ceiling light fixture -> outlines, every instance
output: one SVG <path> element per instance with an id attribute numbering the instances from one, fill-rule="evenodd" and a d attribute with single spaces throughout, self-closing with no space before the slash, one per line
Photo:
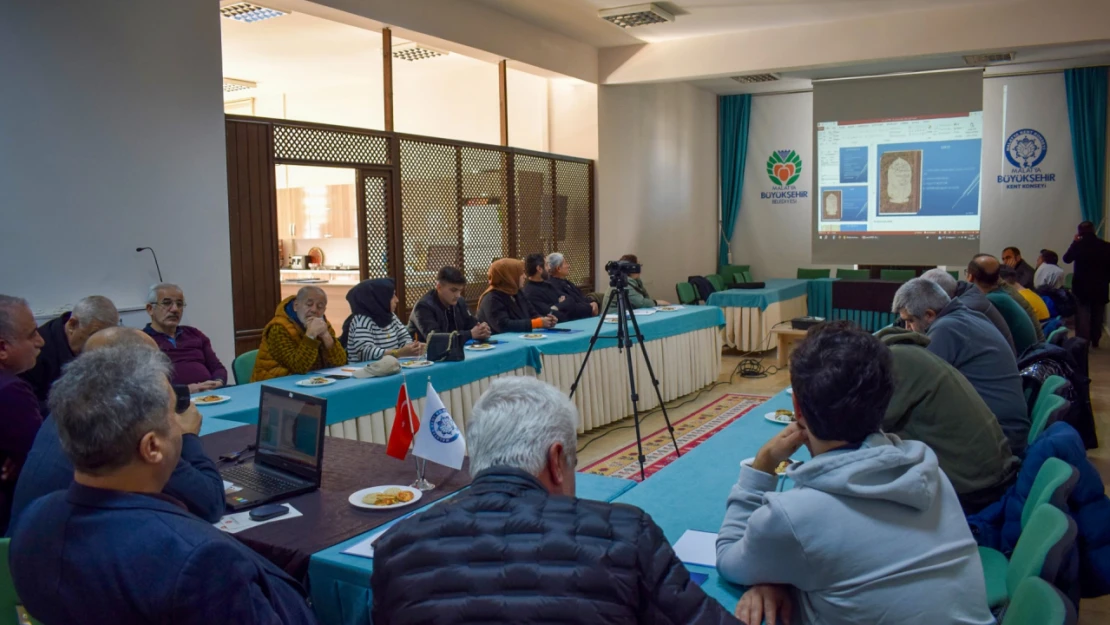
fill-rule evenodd
<path id="1" fill-rule="evenodd" d="M 615 8 L 598 10 L 599 17 L 622 28 L 629 28 L 675 21 L 674 15 L 664 10 L 654 3 L 647 3 Z"/>
<path id="2" fill-rule="evenodd" d="M 776 81 L 780 80 L 780 76 L 772 73 L 766 73 L 762 74 L 757 74 L 732 77 L 732 80 L 742 84 L 756 84 Z"/>
<path id="3" fill-rule="evenodd" d="M 408 61 L 419 61 L 449 55 L 447 51 L 437 49 L 412 42 L 407 42 L 392 46 L 392 57 L 398 59 Z"/>
<path id="4" fill-rule="evenodd" d="M 970 66 L 979 66 L 997 63 L 1010 62 L 1014 60 L 1015 52 L 1006 52 L 1004 53 L 994 53 L 975 55 L 968 55 L 963 57 L 966 64 Z"/>
<path id="5" fill-rule="evenodd" d="M 254 23 L 268 19 L 280 17 L 288 14 L 288 12 L 270 8 L 249 2 L 236 2 L 220 7 L 221 16 L 246 23 Z"/>
<path id="6" fill-rule="evenodd" d="M 223 91 L 226 93 L 230 93 L 253 89 L 257 87 L 257 83 L 252 81 L 223 77 Z"/>

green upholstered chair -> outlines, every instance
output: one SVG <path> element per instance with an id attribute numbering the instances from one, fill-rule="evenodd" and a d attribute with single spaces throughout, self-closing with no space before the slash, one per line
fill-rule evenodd
<path id="1" fill-rule="evenodd" d="M 831 273 L 831 269 L 797 268 L 797 278 L 809 280 L 814 279 L 830 278 Z"/>
<path id="2" fill-rule="evenodd" d="M 958 281 L 962 278 L 959 271 L 955 270 L 948 270 L 947 273 L 949 273 L 952 277 Z"/>
<path id="3" fill-rule="evenodd" d="M 1042 389 L 1035 402 L 1033 410 L 1030 415 L 1031 424 L 1026 443 L 1031 445 L 1050 424 L 1063 417 L 1070 408 L 1070 401 L 1054 393 L 1047 393 Z"/>
<path id="4" fill-rule="evenodd" d="M 1071 273 L 1066 274 L 1064 283 L 1065 287 L 1070 290 L 1072 287 L 1074 273 Z"/>
<path id="5" fill-rule="evenodd" d="M 1050 333 L 1048 337 L 1046 337 L 1046 342 L 1053 345 L 1062 346 L 1064 341 L 1068 338 L 1069 330 L 1065 327 L 1061 327 Z"/>
<path id="6" fill-rule="evenodd" d="M 748 283 L 754 282 L 750 271 L 742 271 L 736 273 L 732 275 L 733 280 L 731 284 L 733 285 L 737 284 Z"/>
<path id="7" fill-rule="evenodd" d="M 698 300 L 698 295 L 693 285 L 687 282 L 676 283 L 676 291 L 679 304 L 692 305 L 697 304 Z"/>
<path id="8" fill-rule="evenodd" d="M 1029 347 L 1037 343 L 1036 332 L 1029 317 L 1023 308 L 1003 291 L 995 291 L 987 294 L 988 299 L 1004 318 L 1012 334 L 1017 352 L 1019 356 Z"/>
<path id="9" fill-rule="evenodd" d="M 726 280 L 728 286 L 732 286 L 735 274 L 746 271 L 750 271 L 750 265 L 729 264 L 719 267 L 718 274 Z"/>
<path id="10" fill-rule="evenodd" d="M 1001 625 L 1075 625 L 1077 621 L 1077 613 L 1070 600 L 1053 585 L 1037 577 L 1030 577 L 1022 581 L 1017 587 L 1001 621 Z"/>
<path id="11" fill-rule="evenodd" d="M 917 276 L 915 270 L 899 269 L 884 269 L 880 271 L 880 279 L 884 280 L 905 282 L 913 279 Z"/>
<path id="12" fill-rule="evenodd" d="M 862 270 L 838 268 L 836 271 L 836 278 L 843 280 L 866 280 L 870 279 L 870 270 Z"/>
<path id="13" fill-rule="evenodd" d="M 713 274 L 705 276 L 706 278 L 714 288 L 715 292 L 719 292 L 725 290 L 726 286 L 724 280 L 722 276 L 717 274 Z"/>
<path id="14" fill-rule="evenodd" d="M 236 357 L 233 363 L 233 372 L 236 384 L 245 384 L 249 383 L 254 367 L 258 352 L 258 350 L 251 350 Z"/>
<path id="15" fill-rule="evenodd" d="M 1075 523 L 1068 515 L 1051 505 L 1041 504 L 1034 509 L 1022 531 L 1013 553 L 1008 561 L 1001 552 L 981 547 L 979 551 L 984 570 L 988 603 L 993 608 L 1005 605 L 1021 582 L 1030 577 L 1039 577 L 1049 583 L 1054 584 L 1063 560 L 1075 541 L 1077 530 Z"/>
<path id="16" fill-rule="evenodd" d="M 19 625 L 20 620 L 17 614 L 22 608 L 13 582 L 9 565 L 9 554 L 10 538 L 0 538 L 0 625 Z M 37 621 L 30 619 L 32 625 L 38 625 Z"/>

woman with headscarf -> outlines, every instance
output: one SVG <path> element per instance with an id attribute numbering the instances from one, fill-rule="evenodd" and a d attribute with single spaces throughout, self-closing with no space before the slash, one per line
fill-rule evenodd
<path id="1" fill-rule="evenodd" d="M 494 334 L 509 332 L 528 332 L 534 329 L 551 328 L 557 323 L 557 319 L 551 315 L 542 316 L 535 313 L 526 299 L 519 293 L 525 282 L 524 262 L 517 259 L 508 258 L 495 261 L 488 270 L 489 286 L 480 298 L 476 317 L 479 321 L 487 323 Z"/>
<path id="2" fill-rule="evenodd" d="M 408 331 L 395 314 L 397 303 L 394 281 L 389 278 L 363 280 L 345 295 L 353 314 L 344 322 L 341 342 L 346 349 L 351 362 L 379 360 L 386 354 L 396 357 L 418 356 L 423 353 L 424 345 L 414 341 Z"/>

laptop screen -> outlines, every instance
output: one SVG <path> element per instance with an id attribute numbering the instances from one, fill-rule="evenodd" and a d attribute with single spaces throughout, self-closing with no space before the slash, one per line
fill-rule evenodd
<path id="1" fill-rule="evenodd" d="M 326 400 L 263 386 L 261 393 L 258 433 L 258 446 L 256 459 L 268 464 L 275 464 L 284 468 L 292 465 L 314 470 L 319 468 L 322 443 L 322 427 L 325 411 Z"/>

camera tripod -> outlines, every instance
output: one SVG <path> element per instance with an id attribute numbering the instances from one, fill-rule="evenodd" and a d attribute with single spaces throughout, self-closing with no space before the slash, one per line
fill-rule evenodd
<path id="1" fill-rule="evenodd" d="M 640 426 L 640 420 L 632 350 L 632 339 L 628 330 L 628 321 L 630 321 L 636 339 L 639 344 L 665 421 L 677 455 L 681 455 L 665 405 L 659 389 L 659 384 L 650 361 L 643 336 L 628 298 L 627 275 L 610 272 L 610 294 L 602 303 L 615 301 L 618 315 L 617 332 L 617 350 L 624 350 L 626 355 L 629 378 L 630 397 L 632 402 L 641 481 L 645 480 L 643 443 Z M 607 310 L 601 310 L 597 327 L 590 341 L 589 348 L 570 390 L 570 397 L 573 398 L 592 352 L 598 339 L 604 323 Z"/>

